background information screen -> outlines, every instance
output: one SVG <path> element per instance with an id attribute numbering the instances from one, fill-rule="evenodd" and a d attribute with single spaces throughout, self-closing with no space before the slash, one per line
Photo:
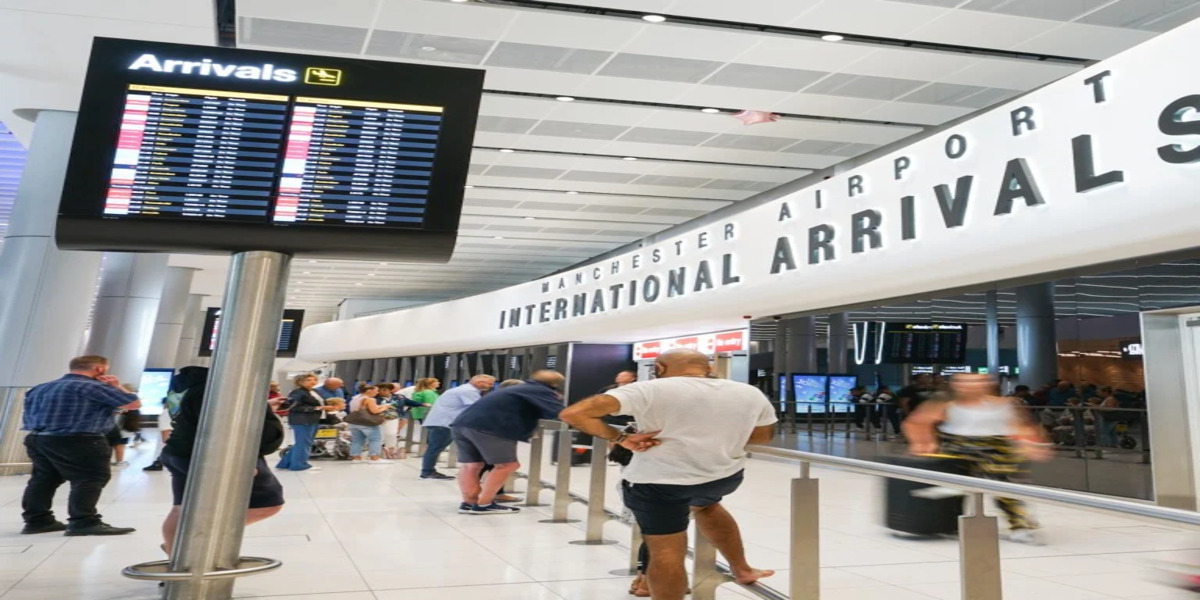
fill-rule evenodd
<path id="1" fill-rule="evenodd" d="M 456 237 L 482 85 L 482 71 L 401 63 L 97 38 L 93 44 L 59 216 L 57 241 L 64 249 L 206 252 L 265 250 L 349 258 L 385 257 L 421 261 L 448 261 Z"/>
<path id="2" fill-rule="evenodd" d="M 887 323 L 883 334 L 882 363 L 959 364 L 966 360 L 967 328 L 964 323 Z"/>

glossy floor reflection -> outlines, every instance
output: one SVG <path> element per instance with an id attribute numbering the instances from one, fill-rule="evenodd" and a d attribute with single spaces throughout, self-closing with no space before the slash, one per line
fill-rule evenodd
<path id="1" fill-rule="evenodd" d="M 244 554 L 280 558 L 285 564 L 279 571 L 239 580 L 236 597 L 304 600 L 616 600 L 627 598 L 628 578 L 609 574 L 627 564 L 628 529 L 611 522 L 604 532 L 622 545 L 588 547 L 567 544 L 583 537 L 583 524 L 542 524 L 549 508 L 526 509 L 522 515 L 482 517 L 456 514 L 457 494 L 453 482 L 417 481 L 417 462 L 411 459 L 384 466 L 323 462 L 321 473 L 282 474 L 288 504 L 280 516 L 248 529 Z M 155 450 L 147 446 L 129 451 L 133 466 L 118 472 L 104 494 L 102 512 L 110 523 L 139 527 L 136 534 L 115 538 L 66 538 L 59 535 L 17 535 L 24 477 L 0 477 L 0 600 L 148 600 L 159 596 L 154 584 L 121 578 L 121 567 L 159 558 L 157 529 L 170 497 L 167 473 L 142 473 Z M 1003 543 L 1006 599 L 1094 600 L 1120 598 L 1155 600 L 1195 598 L 1163 585 L 1151 561 L 1184 557 L 1200 547 L 1200 535 L 1135 521 L 1058 508 L 1037 507 L 1049 545 L 1039 548 Z M 873 478 L 817 469 L 822 489 L 822 600 L 958 600 L 957 544 L 953 540 L 917 542 L 896 539 L 880 527 L 880 482 Z M 727 502 L 742 525 L 752 563 L 781 571 L 769 584 L 787 592 L 787 482 L 796 472 L 794 465 L 753 459 L 744 488 Z M 586 494 L 587 467 L 573 468 L 571 491 Z M 614 488 L 618 470 L 610 468 L 605 505 L 619 508 Z M 727 586 L 720 591 L 723 598 L 746 598 L 743 591 Z M 584 519 L 584 506 L 573 505 L 572 517 Z M 554 475 L 547 462 L 543 475 Z"/>

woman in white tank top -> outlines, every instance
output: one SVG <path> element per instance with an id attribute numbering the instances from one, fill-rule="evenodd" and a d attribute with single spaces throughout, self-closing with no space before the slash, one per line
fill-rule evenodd
<path id="1" fill-rule="evenodd" d="M 959 458 L 968 461 L 970 475 L 991 479 L 1006 481 L 1025 472 L 1025 462 L 1032 460 L 1046 460 L 1050 455 L 1041 428 L 1015 406 L 1011 400 L 995 394 L 996 382 L 986 375 L 960 374 L 951 379 L 951 393 L 945 400 L 924 402 L 904 423 L 903 428 L 913 454 L 937 454 Z M 997 504 L 1007 517 L 1012 531 L 1010 540 L 1035 544 L 1037 540 L 1032 532 L 1037 526 L 1022 502 L 1008 498 L 996 498 Z"/>

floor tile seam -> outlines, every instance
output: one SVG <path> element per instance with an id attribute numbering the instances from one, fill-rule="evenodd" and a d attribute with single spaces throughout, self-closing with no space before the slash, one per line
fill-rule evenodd
<path id="1" fill-rule="evenodd" d="M 357 562 L 352 559 L 350 553 L 343 542 L 336 528 L 332 525 L 320 504 L 314 501 L 314 506 L 319 514 L 324 525 L 333 533 L 333 537 L 342 553 L 351 563 L 361 583 L 366 589 L 366 591 L 371 591 L 371 588 L 358 566 Z M 312 489 L 309 487 L 308 482 L 304 477 L 299 477 L 298 480 L 308 497 L 315 500 Z"/>
<path id="2" fill-rule="evenodd" d="M 7 596 L 12 592 L 35 571 L 43 565 L 60 550 L 66 545 L 69 540 L 65 540 L 59 544 L 56 548 L 45 556 L 29 569 L 0 595 L 0 600 Z"/>

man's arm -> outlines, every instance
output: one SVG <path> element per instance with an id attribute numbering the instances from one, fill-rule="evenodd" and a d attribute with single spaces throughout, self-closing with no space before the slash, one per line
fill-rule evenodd
<path id="1" fill-rule="evenodd" d="M 749 438 L 748 445 L 759 445 L 769 443 L 773 438 L 776 427 L 774 423 L 769 425 L 758 426 L 753 429 Z"/>
<path id="2" fill-rule="evenodd" d="M 142 404 L 140 398 L 135 394 L 130 393 L 121 388 L 119 383 L 115 377 L 107 376 L 102 376 L 96 380 L 107 385 L 95 387 L 98 401 L 114 408 L 125 410 L 132 410 L 140 408 Z"/>
<path id="3" fill-rule="evenodd" d="M 602 418 L 621 409 L 620 402 L 614 397 L 603 393 L 588 398 L 564 409 L 559 413 L 558 418 L 583 432 L 613 442 L 625 436 L 619 444 L 633 451 L 643 451 L 662 443 L 654 438 L 659 432 L 648 432 L 626 435 L 604 422 Z"/>

